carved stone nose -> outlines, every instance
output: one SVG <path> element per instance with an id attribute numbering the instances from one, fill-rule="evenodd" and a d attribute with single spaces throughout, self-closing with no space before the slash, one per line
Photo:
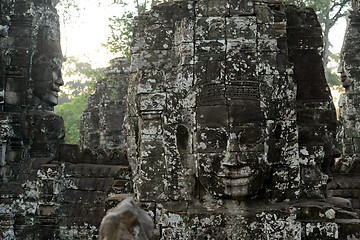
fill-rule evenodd
<path id="1" fill-rule="evenodd" d="M 61 71 L 57 72 L 52 72 L 53 82 L 59 86 L 63 86 L 64 84 L 64 80 L 63 82 Z"/>
<path id="2" fill-rule="evenodd" d="M 237 154 L 236 153 L 234 154 L 235 153 L 226 152 L 225 156 L 222 162 L 222 165 L 228 167 L 233 167 L 238 166 Z"/>
<path id="3" fill-rule="evenodd" d="M 342 65 L 341 63 L 337 69 L 337 72 L 341 74 L 342 72 L 343 74 L 344 70 Z"/>
<path id="4" fill-rule="evenodd" d="M 238 135 L 234 133 L 230 133 L 230 135 L 228 141 L 227 151 L 230 152 L 240 152 L 239 142 Z"/>

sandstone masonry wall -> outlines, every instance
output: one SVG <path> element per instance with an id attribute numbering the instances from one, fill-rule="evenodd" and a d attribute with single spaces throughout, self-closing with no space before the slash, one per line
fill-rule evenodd
<path id="1" fill-rule="evenodd" d="M 52 111 L 56 105 L 59 88 L 63 84 L 60 71 L 62 62 L 58 16 L 55 7 L 58 1 L 48 0 L 15 0 L 0 2 L 0 145 L 1 172 L 0 185 L 0 239 L 98 239 L 101 219 L 106 210 L 132 192 L 129 167 L 125 153 L 115 149 L 110 151 L 101 150 L 95 151 L 87 149 L 81 152 L 78 146 L 64 145 L 64 124 L 62 118 Z M 110 95 L 108 100 L 104 100 L 103 113 L 112 112 L 107 104 L 123 102 L 123 98 L 113 102 Z M 108 70 L 107 76 L 115 77 L 121 70 Z M 123 90 L 126 86 L 114 84 L 114 88 Z M 100 118 L 104 120 L 103 126 L 110 123 L 106 116 Z M 110 133 L 104 130 L 103 138 L 106 139 Z M 108 144 L 109 149 L 117 144 Z"/>
<path id="2" fill-rule="evenodd" d="M 125 140 L 122 125 L 125 113 L 127 89 L 129 78 L 129 61 L 125 58 L 118 58 L 113 60 L 112 61 L 111 66 L 104 71 L 105 78 L 97 83 L 95 93 L 89 97 L 88 106 L 82 115 L 80 131 L 80 144 L 82 149 L 86 148 L 95 149 L 101 148 L 104 149 L 123 149 Z"/>
<path id="3" fill-rule="evenodd" d="M 262 1 L 202 0 L 196 1 L 177 1 L 156 6 L 152 10 L 137 17 L 134 24 L 127 116 L 125 122 L 128 157 L 132 171 L 135 195 L 154 218 L 158 239 L 197 239 L 202 238 L 229 239 L 325 239 L 351 236 L 359 226 L 358 216 L 349 209 L 344 211 L 337 201 L 326 198 L 325 189 L 330 172 L 339 153 L 335 146 L 336 116 L 329 89 L 325 80 L 321 57 L 322 49 L 321 28 L 313 9 L 301 9 L 285 4 L 281 1 Z M 330 212 L 335 213 L 334 217 L 328 217 Z"/>
<path id="4" fill-rule="evenodd" d="M 360 149 L 360 141 L 359 129 L 360 117 L 359 113 L 360 93 L 359 77 L 360 71 L 360 49 L 359 45 L 360 31 L 360 22 L 359 1 L 352 1 L 352 6 L 353 10 L 349 12 L 348 22 L 341 54 L 341 60 L 339 68 L 342 83 L 345 89 L 345 93 L 341 95 L 339 103 L 340 110 L 339 113 L 340 123 L 338 134 L 338 140 L 341 146 L 342 156 L 337 163 L 336 168 L 336 173 L 332 181 L 328 185 L 328 195 L 336 197 L 344 197 L 350 200 L 357 213 L 360 213 L 360 202 L 359 197 L 360 189 L 359 185 L 360 177 L 359 175 L 360 171 L 359 157 Z"/>

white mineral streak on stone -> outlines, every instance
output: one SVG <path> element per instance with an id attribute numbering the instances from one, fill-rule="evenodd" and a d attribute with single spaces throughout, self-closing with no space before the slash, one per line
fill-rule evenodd
<path id="1" fill-rule="evenodd" d="M 336 212 L 334 211 L 336 210 L 330 209 L 326 211 L 325 214 L 325 215 L 327 218 L 333 220 L 331 219 L 335 219 Z"/>
<path id="2" fill-rule="evenodd" d="M 10 26 L 4 25 L 0 25 L 0 32 L 3 36 L 7 35 L 7 34 L 9 27 Z"/>
<path id="3" fill-rule="evenodd" d="M 207 147 L 205 143 L 206 142 L 199 142 L 198 145 L 198 149 L 202 150 L 200 149 L 206 149 Z"/>
<path id="4" fill-rule="evenodd" d="M 34 9 L 34 5 L 32 2 L 30 9 L 29 7 L 29 11 L 28 9 L 24 14 L 24 16 L 26 16 L 31 17 L 29 16 L 34 17 L 36 14 L 36 10 Z"/>

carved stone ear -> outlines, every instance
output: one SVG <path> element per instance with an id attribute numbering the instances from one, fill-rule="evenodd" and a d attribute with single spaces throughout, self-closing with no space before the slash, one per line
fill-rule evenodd
<path id="1" fill-rule="evenodd" d="M 54 7 L 58 4 L 60 0 L 51 0 L 51 5 Z"/>
<path id="2" fill-rule="evenodd" d="M 352 0 L 352 7 L 354 11 L 359 11 L 359 3 L 360 5 L 359 0 Z"/>

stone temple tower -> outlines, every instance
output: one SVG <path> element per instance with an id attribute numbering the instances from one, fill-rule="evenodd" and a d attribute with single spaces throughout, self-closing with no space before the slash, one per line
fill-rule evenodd
<path id="1" fill-rule="evenodd" d="M 328 237 L 348 236 L 351 227 L 324 212 L 343 211 L 333 205 L 333 200 L 326 198 L 325 190 L 329 174 L 334 165 L 334 158 L 341 154 L 335 147 L 336 115 L 329 88 L 325 79 L 321 55 L 322 51 L 321 27 L 313 9 L 302 9 L 276 1 L 199 0 L 195 1 L 176 1 L 157 6 L 136 18 L 134 25 L 127 114 L 125 122 L 128 158 L 132 169 L 134 189 L 137 198 L 148 210 L 154 218 L 158 237 L 162 239 L 195 239 L 199 237 L 221 239 L 320 239 Z M 359 224 L 356 216 L 353 223 Z"/>
<path id="2" fill-rule="evenodd" d="M 360 56 L 360 48 L 359 44 L 360 34 L 360 22 L 359 1 L 352 1 L 352 6 L 353 10 L 349 12 L 346 31 L 343 45 L 341 53 L 341 61 L 338 71 L 341 75 L 341 80 L 346 92 L 341 95 L 339 102 L 339 118 L 340 122 L 338 130 L 338 141 L 341 145 L 342 155 L 335 167 L 336 173 L 331 181 L 328 185 L 328 195 L 336 197 L 342 196 L 347 198 L 352 204 L 356 212 L 360 214 L 360 201 L 358 197 L 358 193 L 360 189 L 359 181 L 360 167 L 360 136 L 359 132 L 360 114 L 360 109 L 359 105 L 360 101 Z"/>

